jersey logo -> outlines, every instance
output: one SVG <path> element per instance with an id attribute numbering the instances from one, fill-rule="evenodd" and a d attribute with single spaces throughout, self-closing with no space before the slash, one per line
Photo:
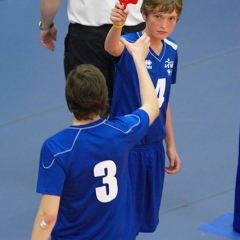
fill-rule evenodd
<path id="1" fill-rule="evenodd" d="M 151 60 L 147 60 L 146 58 L 145 62 L 147 70 L 148 69 L 152 69 L 152 64 Z"/>
<path id="2" fill-rule="evenodd" d="M 164 68 L 168 69 L 167 70 L 168 75 L 171 76 L 172 74 L 172 70 L 174 63 L 174 61 L 172 61 L 168 58 L 165 62 Z"/>

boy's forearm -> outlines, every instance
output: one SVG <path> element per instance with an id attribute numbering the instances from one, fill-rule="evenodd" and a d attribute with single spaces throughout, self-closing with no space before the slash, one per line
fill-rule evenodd
<path id="1" fill-rule="evenodd" d="M 136 67 L 139 80 L 140 91 L 141 95 L 142 105 L 144 105 L 145 103 L 152 102 L 153 104 L 158 101 L 156 101 L 156 95 L 155 90 L 149 75 L 144 61 L 137 59 L 134 60 Z M 155 94 L 152 94 L 153 93 Z"/>
<path id="2" fill-rule="evenodd" d="M 61 4 L 61 0 L 42 0 L 40 6 L 41 21 L 42 27 L 46 27 L 50 26 L 53 21 L 54 18 Z"/>
<path id="3" fill-rule="evenodd" d="M 104 47 L 107 52 L 113 56 L 117 57 L 120 56 L 121 53 L 123 49 L 123 45 L 120 41 L 121 34 L 122 30 L 121 28 L 117 28 L 113 26 L 112 27 L 107 35 L 105 42 L 105 43 Z"/>
<path id="4" fill-rule="evenodd" d="M 172 123 L 170 108 L 170 104 L 168 104 L 166 115 L 166 136 L 165 141 L 167 148 L 170 147 L 174 147 L 175 149 L 175 143 L 173 130 Z"/>
<path id="5" fill-rule="evenodd" d="M 150 124 L 153 122 L 158 115 L 159 114 L 159 110 L 158 101 L 156 95 L 155 89 L 153 85 L 152 81 L 146 68 L 145 61 L 137 58 L 134 59 L 134 60 L 136 67 L 139 80 L 140 93 L 141 97 L 142 105 L 143 108 L 147 109 L 150 114 Z"/>

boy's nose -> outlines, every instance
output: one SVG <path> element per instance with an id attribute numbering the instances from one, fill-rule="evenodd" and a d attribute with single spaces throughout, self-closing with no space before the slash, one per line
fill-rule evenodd
<path id="1" fill-rule="evenodd" d="M 165 27 L 166 29 L 166 20 L 162 19 L 160 23 L 160 27 L 164 29 Z"/>

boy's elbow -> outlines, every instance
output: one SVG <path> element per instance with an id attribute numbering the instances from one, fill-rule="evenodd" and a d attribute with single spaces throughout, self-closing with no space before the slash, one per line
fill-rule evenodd
<path id="1" fill-rule="evenodd" d="M 104 46 L 104 50 L 110 54 L 112 55 L 113 50 L 114 50 L 112 46 L 107 42 L 105 40 Z"/>
<path id="2" fill-rule="evenodd" d="M 43 219 L 44 223 L 45 221 L 46 227 L 49 226 L 54 226 L 57 220 L 57 214 L 46 214 Z"/>
<path id="3" fill-rule="evenodd" d="M 106 43 L 106 41 L 104 45 L 104 50 L 108 52 L 108 47 Z"/>
<path id="4" fill-rule="evenodd" d="M 106 46 L 105 48 L 104 46 L 105 51 L 109 53 L 111 55 L 116 57 L 118 54 L 117 55 L 117 50 L 110 48 Z"/>
<path id="5" fill-rule="evenodd" d="M 39 216 L 46 224 L 46 226 L 50 225 L 54 225 L 57 219 L 58 214 L 56 213 L 50 213 L 43 211 L 45 212 L 40 213 Z"/>
<path id="6" fill-rule="evenodd" d="M 105 42 L 104 46 L 104 50 L 107 52 L 111 55 L 115 57 L 119 57 L 121 55 L 121 51 L 119 50 L 119 46 L 117 45 L 112 45 Z"/>

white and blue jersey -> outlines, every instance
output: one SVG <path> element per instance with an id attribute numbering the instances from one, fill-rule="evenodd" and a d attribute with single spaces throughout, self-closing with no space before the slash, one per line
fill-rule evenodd
<path id="1" fill-rule="evenodd" d="M 146 112 L 140 109 L 127 116 L 116 118 L 110 121 L 101 119 L 85 125 L 71 126 L 46 140 L 42 146 L 39 165 L 39 172 L 37 186 L 37 193 L 60 196 L 60 206 L 57 221 L 51 235 L 53 239 L 66 239 L 77 240 L 81 239 L 118 240 L 135 240 L 135 232 L 132 211 L 132 201 L 130 187 L 128 168 L 128 155 L 131 148 L 146 134 L 149 123 L 149 118 Z"/>
<path id="2" fill-rule="evenodd" d="M 176 43 L 171 38 L 167 38 L 162 41 L 163 47 L 159 56 L 150 48 L 149 54 L 147 56 L 145 62 L 150 76 L 153 82 L 159 102 L 160 114 L 150 127 L 147 134 L 141 141 L 140 145 L 150 144 L 162 141 L 166 135 L 165 123 L 166 121 L 166 112 L 168 104 L 171 86 L 176 82 L 177 67 L 178 59 Z M 114 93 L 111 108 L 110 118 L 130 113 L 135 109 L 141 107 L 141 102 L 139 86 L 137 74 L 133 58 L 125 47 L 120 59 L 113 58 L 115 66 Z M 130 42 L 134 42 L 143 35 L 141 32 L 127 34 L 122 36 L 123 37 Z"/>

